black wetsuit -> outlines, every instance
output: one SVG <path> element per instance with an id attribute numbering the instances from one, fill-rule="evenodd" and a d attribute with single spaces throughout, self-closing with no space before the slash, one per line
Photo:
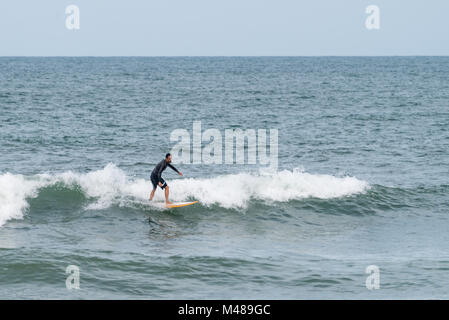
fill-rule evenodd
<path id="1" fill-rule="evenodd" d="M 162 172 L 167 168 L 167 166 L 174 170 L 175 172 L 179 173 L 179 172 L 175 167 L 170 164 L 164 159 L 165 160 L 160 161 L 153 170 L 151 174 L 151 181 L 153 185 L 153 188 L 156 189 L 158 185 L 159 182 L 163 183 L 161 188 L 164 189 L 167 185 L 163 178 L 161 176 Z"/>

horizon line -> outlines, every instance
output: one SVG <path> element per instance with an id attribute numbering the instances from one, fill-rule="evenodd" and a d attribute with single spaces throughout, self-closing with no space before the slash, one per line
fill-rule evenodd
<path id="1" fill-rule="evenodd" d="M 85 58 L 115 58 L 113 57 L 122 58 L 237 58 L 241 57 L 256 58 L 270 57 L 275 58 L 286 58 L 290 57 L 292 58 L 299 57 L 309 58 L 318 57 L 386 57 L 449 57 L 449 55 L 427 55 L 412 54 L 408 55 L 0 55 L 0 58 Z"/>

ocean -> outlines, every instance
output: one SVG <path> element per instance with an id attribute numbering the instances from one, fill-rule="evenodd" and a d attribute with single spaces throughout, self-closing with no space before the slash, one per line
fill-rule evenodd
<path id="1" fill-rule="evenodd" d="M 1 57 L 0 68 L 0 299 L 414 299 L 449 299 L 449 77 L 449 57 L 68 57 Z M 269 171 L 262 163 L 181 163 L 173 153 L 173 165 L 185 174 L 182 178 L 169 169 L 164 172 L 172 201 L 198 200 L 200 204 L 178 209 L 163 208 L 163 192 L 158 189 L 153 203 L 149 201 L 151 170 L 176 145 L 170 138 L 175 129 L 192 133 L 194 122 L 201 122 L 202 130 L 215 129 L 222 133 L 229 129 L 278 130 L 277 168 Z"/>

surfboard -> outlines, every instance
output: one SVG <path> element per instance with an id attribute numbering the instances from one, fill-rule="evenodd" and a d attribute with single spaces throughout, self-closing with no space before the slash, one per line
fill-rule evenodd
<path id="1" fill-rule="evenodd" d="M 198 201 L 194 201 L 190 202 L 177 202 L 170 204 L 166 204 L 166 207 L 169 208 L 174 208 L 183 207 L 195 204 L 196 203 L 198 203 Z"/>

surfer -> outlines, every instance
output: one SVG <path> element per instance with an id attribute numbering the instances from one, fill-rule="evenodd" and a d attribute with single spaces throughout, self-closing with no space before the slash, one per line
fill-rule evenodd
<path id="1" fill-rule="evenodd" d="M 167 184 L 161 176 L 162 172 L 167 168 L 167 165 L 169 167 L 182 176 L 183 174 L 179 171 L 172 165 L 170 164 L 172 160 L 171 154 L 167 153 L 164 159 L 158 163 L 151 173 L 151 181 L 153 185 L 153 190 L 151 191 L 150 198 L 150 202 L 153 198 L 158 185 L 161 189 L 165 190 L 165 198 L 166 204 L 170 204 L 173 203 L 168 200 L 169 196 L 169 188 Z"/>

